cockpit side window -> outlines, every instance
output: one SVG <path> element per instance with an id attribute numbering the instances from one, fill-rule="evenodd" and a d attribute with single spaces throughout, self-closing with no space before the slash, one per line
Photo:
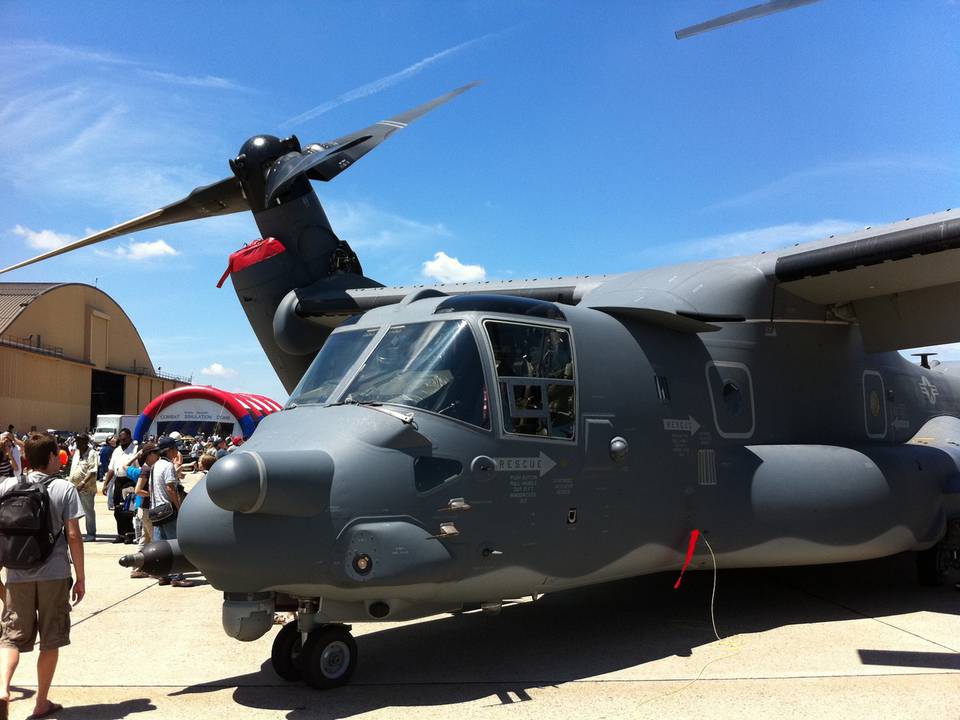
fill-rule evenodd
<path id="1" fill-rule="evenodd" d="M 486 321 L 485 326 L 493 349 L 505 432 L 572 440 L 575 435 L 576 421 L 574 364 L 569 332 L 561 328 L 492 321 Z"/>

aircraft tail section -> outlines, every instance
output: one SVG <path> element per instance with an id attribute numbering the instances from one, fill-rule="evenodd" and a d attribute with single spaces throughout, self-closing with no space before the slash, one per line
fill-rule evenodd
<path id="1" fill-rule="evenodd" d="M 259 341 L 286 390 L 292 391 L 335 325 L 327 328 L 315 326 L 296 343 L 279 344 L 274 323 L 279 311 L 287 323 L 296 323 L 295 307 L 288 319 L 284 298 L 294 290 L 323 282 L 336 286 L 359 287 L 377 287 L 381 285 L 363 276 L 359 260 L 348 244 L 336 236 L 316 195 L 310 190 L 292 203 L 275 206 L 254 214 L 263 238 L 232 254 L 221 284 L 230 276 L 239 301 Z"/>

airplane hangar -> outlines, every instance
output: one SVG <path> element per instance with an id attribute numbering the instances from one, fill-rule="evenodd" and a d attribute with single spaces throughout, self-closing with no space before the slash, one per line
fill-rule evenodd
<path id="1" fill-rule="evenodd" d="M 0 422 L 4 427 L 12 422 L 20 433 L 33 428 L 77 430 L 92 427 L 98 413 L 136 414 L 155 397 L 174 388 L 189 384 L 189 379 L 157 372 L 138 331 L 120 305 L 99 288 L 81 283 L 0 283 Z"/>

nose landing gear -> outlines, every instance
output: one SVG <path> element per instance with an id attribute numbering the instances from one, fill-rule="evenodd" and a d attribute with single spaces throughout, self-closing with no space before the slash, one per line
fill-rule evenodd
<path id="1" fill-rule="evenodd" d="M 288 681 L 304 680 L 315 689 L 327 689 L 346 685 L 355 669 L 358 655 L 356 643 L 350 632 L 350 626 L 337 624 L 317 625 L 308 633 L 305 642 L 295 619 L 283 627 L 274 640 L 271 655 L 271 662 L 278 675 Z"/>

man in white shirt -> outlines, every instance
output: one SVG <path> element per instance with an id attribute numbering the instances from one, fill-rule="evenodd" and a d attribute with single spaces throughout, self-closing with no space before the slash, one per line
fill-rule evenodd
<path id="1" fill-rule="evenodd" d="M 123 490 L 128 487 L 132 488 L 132 484 L 126 476 L 126 467 L 134 461 L 138 452 L 137 444 L 133 442 L 131 433 L 129 429 L 123 427 L 118 434 L 118 445 L 111 457 L 107 473 L 104 478 L 103 494 L 108 496 L 109 503 L 113 508 L 118 530 L 117 538 L 112 542 L 132 544 L 135 538 L 132 516 L 127 516 L 123 514 L 122 506 L 123 502 Z"/>

